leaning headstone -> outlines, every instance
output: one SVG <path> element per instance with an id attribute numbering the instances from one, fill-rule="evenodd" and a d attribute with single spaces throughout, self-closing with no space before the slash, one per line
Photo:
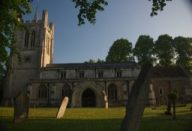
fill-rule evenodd
<path id="1" fill-rule="evenodd" d="M 108 102 L 106 102 L 105 105 L 105 109 L 108 109 Z"/>
<path id="2" fill-rule="evenodd" d="M 102 92 L 104 96 L 105 108 L 106 109 L 108 109 L 108 98 L 105 91 L 103 90 Z"/>
<path id="3" fill-rule="evenodd" d="M 28 118 L 29 104 L 29 98 L 27 94 L 23 92 L 21 93 L 16 97 L 14 99 L 14 122 L 17 123 L 21 122 Z"/>
<path id="4" fill-rule="evenodd" d="M 67 106 L 68 104 L 69 98 L 68 97 L 64 97 L 63 101 L 62 101 L 61 105 L 57 114 L 57 119 L 59 119 L 63 117 Z"/>

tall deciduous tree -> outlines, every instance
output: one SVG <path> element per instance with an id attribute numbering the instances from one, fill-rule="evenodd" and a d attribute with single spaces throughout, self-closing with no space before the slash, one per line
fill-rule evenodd
<path id="1" fill-rule="evenodd" d="M 172 92 L 168 94 L 168 98 L 170 101 L 172 105 L 173 109 L 173 120 L 177 119 L 176 118 L 176 105 L 177 93 L 176 92 Z"/>
<path id="2" fill-rule="evenodd" d="M 163 66 L 167 66 L 172 64 L 173 63 L 174 51 L 173 41 L 172 37 L 166 34 L 164 35 L 160 35 L 155 43 L 155 52 L 156 56 L 158 59 L 160 65 Z"/>
<path id="3" fill-rule="evenodd" d="M 105 61 L 101 59 L 97 58 L 99 59 L 94 60 L 96 59 L 88 59 L 90 60 L 83 62 L 86 63 L 93 63 L 91 64 L 96 63 L 105 63 Z"/>
<path id="4" fill-rule="evenodd" d="M 119 39 L 117 40 L 116 40 L 110 48 L 108 54 L 106 58 L 106 62 L 126 62 L 131 61 L 133 60 L 132 53 L 132 43 L 131 43 L 126 39 Z"/>
<path id="5" fill-rule="evenodd" d="M 139 64 L 143 65 L 144 64 L 149 63 L 153 64 L 154 60 L 153 56 L 154 52 L 154 45 L 153 38 L 149 37 L 151 36 L 146 35 L 143 35 L 139 36 L 139 37 L 135 45 L 134 52 L 134 56 L 136 56 Z"/>
<path id="6" fill-rule="evenodd" d="M 187 69 L 190 69 L 192 62 L 192 42 L 190 38 L 185 38 L 180 36 L 175 38 L 174 39 L 174 44 L 176 55 L 176 64 L 177 64 L 181 65 Z"/>
<path id="7" fill-rule="evenodd" d="M 23 15 L 30 12 L 31 10 L 28 0 L 1 0 L 0 3 L 0 91 L 2 94 L 3 80 L 4 78 L 9 67 L 10 67 L 8 62 L 10 54 L 14 52 L 14 37 L 15 29 L 21 27 L 22 27 L 22 15 Z M 3 95 L 1 94 L 0 94 L 1 97 Z"/>

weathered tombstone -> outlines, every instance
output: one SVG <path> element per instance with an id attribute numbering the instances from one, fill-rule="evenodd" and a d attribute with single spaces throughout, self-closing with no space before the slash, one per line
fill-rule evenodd
<path id="1" fill-rule="evenodd" d="M 63 101 L 62 101 L 61 105 L 57 114 L 57 119 L 59 119 L 63 117 L 67 106 L 68 104 L 69 98 L 68 97 L 64 97 Z"/>
<path id="2" fill-rule="evenodd" d="M 153 85 L 151 83 L 149 89 L 148 102 L 149 106 L 155 106 L 156 105 L 155 92 L 153 88 Z"/>
<path id="3" fill-rule="evenodd" d="M 108 109 L 108 103 L 107 96 L 105 96 L 104 100 L 105 98 L 105 109 Z"/>
<path id="4" fill-rule="evenodd" d="M 108 98 L 106 93 L 103 89 L 102 93 L 103 91 L 105 105 L 105 109 L 108 109 Z"/>
<path id="5" fill-rule="evenodd" d="M 124 119 L 122 123 L 120 131 L 137 131 L 139 128 L 141 121 L 142 116 L 144 111 L 144 109 L 147 103 L 148 97 L 149 86 L 149 82 L 151 75 L 151 73 L 152 65 L 146 65 L 144 66 L 143 66 L 139 75 L 137 79 L 133 85 L 132 89 L 131 94 L 128 99 L 128 102 L 126 108 L 126 114 Z"/>
<path id="6" fill-rule="evenodd" d="M 17 123 L 21 122 L 28 118 L 29 106 L 29 98 L 27 94 L 28 93 L 22 92 L 18 95 L 18 96 L 14 98 L 14 122 Z"/>

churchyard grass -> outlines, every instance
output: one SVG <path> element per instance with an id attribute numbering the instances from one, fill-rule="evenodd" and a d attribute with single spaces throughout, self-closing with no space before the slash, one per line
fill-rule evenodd
<path id="1" fill-rule="evenodd" d="M 1 126 L 0 130 L 4 131 L 63 131 L 118 131 L 120 127 L 122 120 L 124 116 L 125 110 L 123 107 L 105 109 L 103 108 L 68 108 L 65 113 L 64 118 L 60 119 L 56 119 L 56 114 L 58 110 L 57 108 L 30 108 L 29 115 L 29 119 L 24 122 L 15 124 L 13 122 L 13 108 L 0 107 L 0 126 Z M 142 120 L 140 131 L 192 131 L 192 111 L 190 111 L 191 104 L 186 105 L 188 106 L 182 107 L 176 107 L 177 118 L 176 120 L 172 120 L 171 116 L 165 116 L 164 113 L 167 107 L 162 106 L 155 109 L 150 108 L 146 108 Z"/>

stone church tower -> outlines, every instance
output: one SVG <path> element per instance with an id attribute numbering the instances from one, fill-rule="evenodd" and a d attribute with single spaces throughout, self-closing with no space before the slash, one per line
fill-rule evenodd
<path id="1" fill-rule="evenodd" d="M 44 10 L 43 12 L 42 19 L 39 19 L 38 16 L 37 9 L 33 20 L 29 22 L 30 21 L 26 21 L 24 24 L 26 27 L 26 29 L 20 29 L 16 31 L 16 41 L 15 46 L 18 53 L 19 54 L 13 54 L 11 60 L 11 70 L 9 74 L 8 83 L 7 81 L 8 84 L 5 89 L 4 96 L 5 100 L 6 98 L 8 99 L 16 96 L 20 93 L 27 90 L 28 85 L 30 84 L 30 80 L 34 78 L 39 77 L 39 73 L 41 68 L 46 66 L 47 64 L 51 64 L 53 60 L 53 56 L 54 36 L 54 27 L 53 23 L 48 23 L 48 11 Z"/>

